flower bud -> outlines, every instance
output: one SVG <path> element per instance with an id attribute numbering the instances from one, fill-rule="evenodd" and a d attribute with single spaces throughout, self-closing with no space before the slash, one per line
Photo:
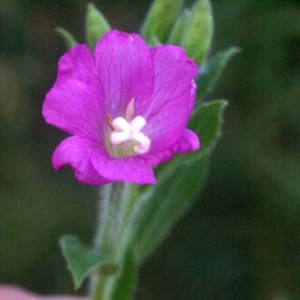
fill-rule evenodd
<path id="1" fill-rule="evenodd" d="M 213 21 L 211 5 L 209 0 L 201 0 L 196 2 L 192 8 L 190 19 L 189 19 L 182 37 L 181 45 L 186 51 L 186 55 L 193 59 L 198 65 L 202 65 L 204 61 L 209 50 L 212 38 L 213 30 Z"/>
<path id="2" fill-rule="evenodd" d="M 185 29 L 191 14 L 191 12 L 189 9 L 185 9 L 183 12 L 177 19 L 174 23 L 170 32 L 167 42 L 167 44 L 180 45 L 181 39 L 182 39 L 182 35 Z"/>
<path id="3" fill-rule="evenodd" d="M 160 42 L 165 42 L 169 31 L 175 19 L 182 4 L 183 0 L 155 0 L 152 5 L 146 17 L 144 24 L 142 28 L 142 33 L 144 37 L 147 41 L 151 41 L 155 36 Z"/>
<path id="4" fill-rule="evenodd" d="M 102 13 L 97 9 L 95 5 L 91 4 L 89 4 L 87 8 L 86 21 L 86 36 L 88 45 L 91 51 L 93 51 L 96 44 L 106 32 L 110 30 L 111 28 L 108 22 Z"/>

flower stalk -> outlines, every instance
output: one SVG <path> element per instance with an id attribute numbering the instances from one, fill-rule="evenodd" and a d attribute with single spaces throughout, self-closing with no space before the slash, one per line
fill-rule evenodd
<path id="1" fill-rule="evenodd" d="M 128 218 L 134 206 L 134 200 L 131 196 L 131 192 L 134 188 L 134 186 L 123 182 L 115 182 L 105 186 L 100 189 L 99 214 L 99 219 L 98 226 L 96 230 L 95 249 L 99 250 L 100 252 L 109 254 L 112 258 L 113 261 L 102 265 L 95 271 L 91 279 L 92 289 L 91 296 L 93 300 L 109 300 L 113 299 L 114 292 L 119 278 L 123 270 L 124 256 L 125 258 L 130 238 L 128 228 Z"/>
<path id="2" fill-rule="evenodd" d="M 120 235 L 121 226 L 124 216 L 124 208 L 125 196 L 126 184 L 122 182 L 115 182 L 100 188 L 99 215 L 99 223 L 96 234 L 95 243 L 95 247 L 104 253 L 114 254 Z"/>

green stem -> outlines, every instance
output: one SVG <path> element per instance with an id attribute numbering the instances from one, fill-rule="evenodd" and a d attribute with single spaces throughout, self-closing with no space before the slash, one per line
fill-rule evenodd
<path id="1" fill-rule="evenodd" d="M 125 194 L 125 190 L 126 184 L 119 182 L 114 182 L 104 187 L 100 190 L 99 213 L 99 221 L 97 230 L 96 234 L 95 243 L 96 248 L 102 252 L 112 254 L 116 247 L 120 233 L 123 216 L 124 213 L 122 212 L 124 204 Z"/>
<path id="2" fill-rule="evenodd" d="M 128 210 L 131 206 L 128 201 L 129 197 L 129 184 L 118 182 L 116 182 L 103 187 L 101 191 L 99 206 L 99 221 L 95 241 L 95 247 L 101 251 L 101 252 L 110 254 L 118 264 L 122 265 L 122 258 L 125 254 L 126 249 L 123 242 L 125 225 L 128 214 Z M 92 280 L 92 300 L 111 300 L 119 274 L 109 275 L 99 268 L 93 275 Z"/>
<path id="3" fill-rule="evenodd" d="M 98 273 L 95 277 L 93 284 L 93 288 L 91 298 L 93 300 L 112 300 L 112 291 L 115 284 L 115 282 L 117 278 L 115 277 L 109 276 L 111 277 L 101 275 L 100 271 Z"/>

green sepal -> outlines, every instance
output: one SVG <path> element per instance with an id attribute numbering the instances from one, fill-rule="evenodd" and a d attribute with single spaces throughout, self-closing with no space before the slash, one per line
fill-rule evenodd
<path id="1" fill-rule="evenodd" d="M 71 33 L 65 29 L 61 27 L 57 27 L 56 29 L 56 33 L 57 32 L 61 35 L 65 42 L 67 46 L 68 50 L 69 50 L 76 46 L 78 43 Z"/>
<path id="2" fill-rule="evenodd" d="M 148 12 L 141 30 L 143 36 L 147 42 L 151 40 L 155 35 L 159 41 L 165 42 L 167 38 L 170 29 L 182 5 L 183 0 L 154 0 Z"/>
<path id="3" fill-rule="evenodd" d="M 199 136 L 201 141 L 201 148 L 197 151 L 182 155 L 177 156 L 165 166 L 157 176 L 157 184 L 149 187 L 143 195 L 138 200 L 136 208 L 132 222 L 134 247 L 134 256 L 139 264 L 154 249 L 170 230 L 174 224 L 192 204 L 195 198 L 201 189 L 207 175 L 209 154 L 221 133 L 222 115 L 227 102 L 223 100 L 218 100 L 201 105 L 193 114 L 190 121 L 190 128 L 196 132 Z"/>
<path id="4" fill-rule="evenodd" d="M 103 36 L 103 35 L 111 29 L 111 27 L 106 19 L 102 13 L 97 8 L 94 4 L 88 4 L 87 8 L 86 21 L 86 36 L 88 45 L 92 53 L 96 44 Z"/>
<path id="5" fill-rule="evenodd" d="M 200 0 L 195 3 L 192 8 L 191 15 L 185 27 L 185 30 L 182 35 L 182 39 L 180 44 L 186 51 L 186 55 L 194 60 L 198 65 L 202 65 L 205 60 L 211 44 L 213 31 L 213 19 L 211 5 L 209 0 Z"/>
<path id="6" fill-rule="evenodd" d="M 62 249 L 63 254 L 67 260 L 68 268 L 71 272 L 73 278 L 75 289 L 79 288 L 84 280 L 94 268 L 102 267 L 106 270 L 115 270 L 115 274 L 120 267 L 116 263 L 112 261 L 110 255 L 102 253 L 92 248 L 88 248 L 83 245 L 78 238 L 74 236 L 67 235 L 60 238 L 60 245 Z"/>
<path id="7" fill-rule="evenodd" d="M 227 64 L 231 57 L 240 51 L 238 47 L 232 47 L 220 52 L 216 55 L 200 68 L 199 74 L 196 80 L 197 88 L 197 104 L 200 104 L 204 96 L 205 96 L 211 92 L 220 75 Z"/>

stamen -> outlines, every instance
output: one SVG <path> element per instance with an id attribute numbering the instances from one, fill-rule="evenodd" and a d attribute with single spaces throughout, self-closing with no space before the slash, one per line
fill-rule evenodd
<path id="1" fill-rule="evenodd" d="M 129 121 L 131 120 L 134 114 L 134 98 L 132 98 L 128 104 L 126 111 L 126 120 Z"/>
<path id="2" fill-rule="evenodd" d="M 107 123 L 111 130 L 112 130 L 113 132 L 114 128 L 112 124 L 112 120 L 113 121 L 111 117 L 108 115 L 107 114 L 106 119 Z"/>

